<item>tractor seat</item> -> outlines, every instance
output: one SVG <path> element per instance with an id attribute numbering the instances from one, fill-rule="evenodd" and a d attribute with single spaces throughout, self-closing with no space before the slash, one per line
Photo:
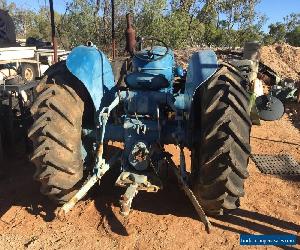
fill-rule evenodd
<path id="1" fill-rule="evenodd" d="M 169 87 L 169 83 L 167 79 L 162 75 L 157 75 L 141 72 L 135 72 L 128 74 L 125 78 L 125 82 L 127 86 L 131 89 L 144 90 L 158 90 Z"/>

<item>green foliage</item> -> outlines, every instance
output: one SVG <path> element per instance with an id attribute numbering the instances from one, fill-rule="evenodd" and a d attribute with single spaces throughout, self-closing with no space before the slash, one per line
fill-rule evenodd
<path id="1" fill-rule="evenodd" d="M 149 25 L 142 28 L 140 32 L 142 36 L 150 36 L 155 37 L 166 42 L 170 46 L 174 48 L 181 48 L 190 45 L 194 45 L 199 44 L 202 40 L 203 35 L 205 29 L 203 24 L 196 19 L 191 19 L 188 13 L 180 11 L 175 11 L 170 15 L 163 18 L 158 17 L 149 22 Z"/>
<path id="2" fill-rule="evenodd" d="M 287 32 L 286 27 L 284 24 L 278 22 L 274 24 L 271 24 L 269 27 L 269 38 L 271 42 L 281 43 L 285 41 L 285 37 Z"/>
<path id="3" fill-rule="evenodd" d="M 268 34 L 263 34 L 261 30 L 266 20 L 265 16 L 255 11 L 256 6 L 261 0 L 138 0 L 115 0 L 115 22 L 116 38 L 119 54 L 124 52 L 124 32 L 126 28 L 125 13 L 132 12 L 134 19 L 134 25 L 139 36 L 150 37 L 155 37 L 166 42 L 170 46 L 174 48 L 182 48 L 188 46 L 203 45 L 229 47 L 243 46 L 246 41 L 254 40 L 261 41 L 265 43 L 286 42 L 299 46 L 300 14 L 291 14 L 285 18 L 283 23 L 276 23 L 269 26 L 270 30 Z M 104 51 L 109 52 L 111 41 L 111 0 L 68 0 L 65 13 L 59 14 L 55 12 L 56 26 L 60 45 L 67 49 L 91 41 Z M 0 7 L 9 11 L 15 22 L 18 38 L 26 38 L 30 36 L 51 40 L 51 33 L 49 12 L 48 8 L 41 8 L 38 12 L 27 9 L 20 9 L 13 3 L 7 4 L 6 0 L 0 0 Z"/>
<path id="4" fill-rule="evenodd" d="M 292 13 L 291 14 L 285 17 L 284 18 L 284 22 L 278 22 L 269 26 L 269 32 L 270 33 L 265 36 L 264 41 L 266 44 L 281 43 L 286 42 L 294 46 L 300 46 L 300 14 Z"/>
<path id="5" fill-rule="evenodd" d="M 90 0 L 74 0 L 74 1 L 67 3 L 66 12 L 61 18 L 61 22 L 57 27 L 61 40 L 65 47 L 71 48 L 80 44 L 84 44 L 88 41 L 92 41 L 96 44 L 101 44 L 101 31 L 99 27 L 100 22 L 100 18 L 98 15 L 94 15 L 95 9 L 94 1 Z"/>
<path id="6" fill-rule="evenodd" d="M 300 25 L 299 25 L 292 30 L 292 31 L 287 33 L 286 38 L 287 42 L 292 45 L 295 46 L 296 46 L 300 47 Z"/>
<path id="7" fill-rule="evenodd" d="M 284 16 L 284 21 L 286 28 L 286 29 L 288 32 L 292 32 L 296 27 L 300 25 L 300 13 L 296 14 L 297 13 L 291 13 L 291 14 L 285 17 Z"/>

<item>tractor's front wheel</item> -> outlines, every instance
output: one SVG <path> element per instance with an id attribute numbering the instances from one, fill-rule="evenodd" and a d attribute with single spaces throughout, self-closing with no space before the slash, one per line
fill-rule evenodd
<path id="1" fill-rule="evenodd" d="M 250 153 L 250 136 L 251 122 L 249 112 L 249 96 L 243 85 L 243 79 L 235 69 L 229 66 L 223 66 L 218 71 L 198 92 L 193 106 L 194 118 L 194 134 L 198 136 L 194 144 L 192 151 L 192 178 L 193 189 L 200 203 L 208 214 L 213 215 L 220 215 L 225 210 L 236 209 L 239 205 L 239 198 L 244 195 L 244 182 L 248 175 L 247 167 Z"/>
<path id="2" fill-rule="evenodd" d="M 36 167 L 34 178 L 41 183 L 41 193 L 48 196 L 53 200 L 59 203 L 63 203 L 69 200 L 76 191 L 81 183 L 80 182 L 83 176 L 83 161 L 81 151 L 82 120 L 84 108 L 84 103 L 82 100 L 70 85 L 71 81 L 76 80 L 66 68 L 65 64 L 58 64 L 53 66 L 41 81 L 37 89 L 38 96 L 31 109 L 32 114 L 34 119 L 34 123 L 29 131 L 29 136 L 33 143 L 34 149 L 32 160 Z"/>

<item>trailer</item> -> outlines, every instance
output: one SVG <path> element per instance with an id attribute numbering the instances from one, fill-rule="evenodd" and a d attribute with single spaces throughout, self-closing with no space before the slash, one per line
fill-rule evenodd
<path id="1" fill-rule="evenodd" d="M 22 46 L 17 47 L 8 47 L 0 48 L 0 80 L 12 77 L 18 75 L 20 75 L 26 82 L 35 80 L 35 78 L 41 77 L 48 68 L 52 65 L 54 60 L 53 56 L 54 54 L 53 49 L 47 49 L 34 47 Z M 59 61 L 66 59 L 69 51 L 62 50 L 58 50 L 58 57 Z"/>
<path id="2" fill-rule="evenodd" d="M 34 46 L 15 46 L 11 47 L 4 47 L 0 48 L 0 166 L 5 154 L 6 148 L 13 148 L 16 141 L 15 134 L 20 132 L 23 136 L 21 137 L 25 138 L 29 124 L 27 120 L 26 115 L 33 100 L 34 96 L 33 88 L 38 84 L 35 80 L 43 76 L 44 72 L 53 64 L 53 49 L 43 48 L 38 48 Z M 65 60 L 70 52 L 63 50 L 58 50 L 57 54 L 59 60 Z"/>

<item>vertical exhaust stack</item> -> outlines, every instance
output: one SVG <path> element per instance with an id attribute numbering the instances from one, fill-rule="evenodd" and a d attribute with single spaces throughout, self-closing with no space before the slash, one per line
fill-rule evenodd
<path id="1" fill-rule="evenodd" d="M 126 39 L 126 46 L 125 50 L 131 54 L 129 55 L 133 55 L 134 50 L 135 52 L 136 42 L 136 33 L 132 26 L 132 22 L 130 13 L 129 12 L 126 16 L 126 18 L 127 28 L 125 33 Z"/>

